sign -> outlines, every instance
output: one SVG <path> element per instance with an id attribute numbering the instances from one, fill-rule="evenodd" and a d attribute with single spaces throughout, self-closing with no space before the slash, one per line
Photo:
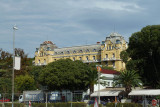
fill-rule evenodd
<path id="1" fill-rule="evenodd" d="M 99 107 L 98 104 L 97 99 L 95 97 L 94 107 Z"/>
<path id="2" fill-rule="evenodd" d="M 101 67 L 99 66 L 97 66 L 97 71 L 100 72 L 101 71 Z"/>
<path id="3" fill-rule="evenodd" d="M 153 99 L 152 102 L 152 106 L 156 106 L 157 104 L 157 100 Z"/>
<path id="4" fill-rule="evenodd" d="M 31 107 L 31 101 L 29 101 L 29 107 Z"/>

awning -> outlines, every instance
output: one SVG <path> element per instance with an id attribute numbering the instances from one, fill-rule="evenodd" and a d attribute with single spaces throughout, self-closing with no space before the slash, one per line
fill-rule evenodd
<path id="1" fill-rule="evenodd" d="M 104 91 L 102 92 L 101 90 L 100 95 L 101 96 L 118 96 L 121 91 L 122 93 L 122 90 L 112 90 L 108 91 Z M 92 97 L 98 96 L 98 92 L 95 92 L 91 94 L 91 98 Z"/>
<path id="2" fill-rule="evenodd" d="M 147 95 L 145 96 L 149 95 L 147 96 L 152 95 L 156 95 L 154 96 L 159 95 L 160 95 L 160 89 L 146 89 L 144 90 L 134 90 L 129 93 L 129 96 L 140 96 Z"/>

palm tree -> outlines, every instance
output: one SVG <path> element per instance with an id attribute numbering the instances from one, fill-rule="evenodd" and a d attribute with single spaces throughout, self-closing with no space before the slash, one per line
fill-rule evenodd
<path id="1" fill-rule="evenodd" d="M 97 84 L 98 78 L 98 71 L 97 73 L 96 65 L 92 63 L 90 65 L 89 63 L 90 70 L 88 74 L 89 78 L 86 82 L 86 83 L 89 87 L 90 91 L 90 96 L 94 91 L 94 84 Z"/>
<path id="2" fill-rule="evenodd" d="M 142 83 L 143 84 L 141 80 L 139 79 L 141 78 L 136 71 L 130 70 L 124 70 L 126 71 L 123 71 L 119 74 L 121 75 L 117 75 L 119 76 L 115 77 L 114 82 L 115 80 L 115 86 L 119 84 L 119 85 L 122 84 L 125 88 L 125 92 L 128 94 L 126 95 L 130 94 L 128 93 L 131 92 L 132 89 L 130 88 L 134 87 L 135 88 L 137 86 L 142 87 Z"/>

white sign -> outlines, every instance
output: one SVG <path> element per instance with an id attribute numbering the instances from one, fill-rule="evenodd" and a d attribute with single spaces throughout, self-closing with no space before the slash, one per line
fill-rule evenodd
<path id="1" fill-rule="evenodd" d="M 16 70 L 20 70 L 21 61 L 21 57 L 15 57 L 15 62 L 14 69 Z"/>

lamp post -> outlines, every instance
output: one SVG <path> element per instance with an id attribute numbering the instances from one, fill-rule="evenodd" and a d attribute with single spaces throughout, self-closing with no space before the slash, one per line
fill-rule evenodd
<path id="1" fill-rule="evenodd" d="M 15 59 L 15 31 L 19 29 L 16 27 L 16 24 L 13 28 L 13 62 L 12 75 L 12 107 L 14 107 L 14 73 Z"/>
<path id="2" fill-rule="evenodd" d="M 96 65 L 98 73 L 98 104 L 100 104 L 100 73 L 102 65 Z"/>

